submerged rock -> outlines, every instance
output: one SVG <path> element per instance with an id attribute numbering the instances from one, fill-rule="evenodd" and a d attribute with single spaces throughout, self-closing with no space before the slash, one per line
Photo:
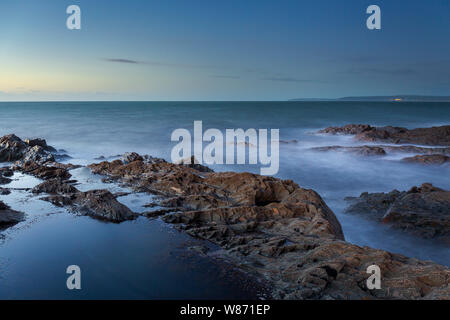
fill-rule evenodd
<path id="1" fill-rule="evenodd" d="M 450 163 L 450 157 L 445 155 L 438 154 L 434 154 L 432 155 L 417 155 L 413 157 L 407 157 L 402 159 L 402 161 L 412 163 L 426 164 L 441 165 Z"/>
<path id="2" fill-rule="evenodd" d="M 381 222 L 386 223 L 394 227 L 424 238 L 431 238 L 438 239 L 446 243 L 450 244 L 450 191 L 443 190 L 435 187 L 430 184 L 425 183 L 420 187 L 413 187 L 408 191 L 400 192 L 396 190 L 389 193 L 364 193 L 358 198 L 345 198 L 352 203 L 346 210 L 346 212 L 353 213 L 369 214 Z"/>
<path id="3" fill-rule="evenodd" d="M 389 126 L 381 127 L 373 127 L 369 125 L 351 124 L 341 127 L 330 127 L 319 131 L 319 133 L 334 134 L 346 134 L 355 135 L 356 140 L 374 142 L 379 141 L 400 144 L 405 143 L 427 145 L 431 145 L 450 146 L 450 125 L 445 126 L 426 128 L 407 129 L 407 128 Z"/>
<path id="4" fill-rule="evenodd" d="M 160 195 L 160 205 L 174 212 L 163 216 L 164 221 L 174 224 L 192 236 L 210 241 L 222 247 L 223 256 L 245 270 L 272 282 L 274 298 L 292 299 L 450 299 L 450 269 L 431 262 L 426 262 L 366 247 L 361 247 L 345 242 L 341 226 L 334 214 L 315 191 L 301 188 L 291 180 L 284 180 L 247 173 L 226 172 L 222 173 L 202 172 L 182 164 L 160 163 L 148 163 L 141 161 L 125 163 L 120 160 L 89 165 L 93 172 L 108 176 L 110 180 L 121 182 L 138 190 Z M 383 274 L 383 286 L 381 290 L 368 290 L 366 286 L 367 267 L 373 264 L 380 266 Z"/>
<path id="5" fill-rule="evenodd" d="M 0 202 L 0 229 L 4 229 L 24 220 L 25 215 L 24 213 L 13 210 L 7 205 L 1 201 Z"/>

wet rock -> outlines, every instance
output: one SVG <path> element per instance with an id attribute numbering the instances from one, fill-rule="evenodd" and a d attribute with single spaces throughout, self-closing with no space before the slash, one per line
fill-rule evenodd
<path id="1" fill-rule="evenodd" d="M 14 173 L 10 168 L 4 167 L 2 168 L 0 168 L 0 176 L 7 177 L 12 177 Z"/>
<path id="2" fill-rule="evenodd" d="M 201 165 L 197 159 L 196 160 L 195 156 L 191 156 L 190 158 L 184 159 L 180 161 L 177 163 L 175 164 L 183 165 L 194 169 L 200 172 L 213 172 L 213 170 L 205 166 Z"/>
<path id="3" fill-rule="evenodd" d="M 119 202 L 113 194 L 106 190 L 95 190 L 84 192 L 79 191 L 73 186 L 57 178 L 53 178 L 44 182 L 33 188 L 32 193 L 39 194 L 45 193 L 51 195 L 41 199 L 51 202 L 58 207 L 68 206 L 70 211 L 80 214 L 103 220 L 114 222 L 120 222 L 136 218 L 137 214 L 133 212 L 127 207 Z"/>
<path id="4" fill-rule="evenodd" d="M 10 162 L 18 160 L 22 158 L 24 153 L 27 148 L 27 144 L 14 134 L 10 134 L 0 138 L 0 162 Z"/>
<path id="5" fill-rule="evenodd" d="M 46 144 L 45 140 L 41 139 L 36 139 L 23 141 L 13 133 L 0 138 L 0 162 L 11 162 L 16 161 L 16 164 L 20 166 L 27 162 L 35 162 L 41 164 L 43 164 L 49 161 L 54 161 L 54 157 L 51 151 L 55 149 Z"/>
<path id="6" fill-rule="evenodd" d="M 159 204 L 173 211 L 161 217 L 165 222 L 174 224 L 180 229 L 192 236 L 210 241 L 221 247 L 221 256 L 248 271 L 272 282 L 273 297 L 287 299 L 421 299 L 449 297 L 448 284 L 450 277 L 449 269 L 434 263 L 421 261 L 379 250 L 358 246 L 345 242 L 341 227 L 335 216 L 315 191 L 301 188 L 291 180 L 283 180 L 246 173 L 202 173 L 187 166 L 167 163 L 151 164 L 140 161 L 124 164 L 121 160 L 91 165 L 93 172 L 106 175 L 114 181 L 118 181 L 142 191 L 159 194 Z M 383 290 L 369 290 L 365 287 L 367 266 L 377 263 L 383 271 Z"/>
<path id="7" fill-rule="evenodd" d="M 407 128 L 389 126 L 381 127 L 373 127 L 369 125 L 358 125 L 353 124 L 340 127 L 330 127 L 319 131 L 319 133 L 334 134 L 346 134 L 355 135 L 356 140 L 374 142 L 379 141 L 400 144 L 404 144 L 408 143 L 413 144 L 429 145 L 450 146 L 450 126 L 445 126 L 426 128 L 407 129 Z"/>
<path id="8" fill-rule="evenodd" d="M 7 205 L 1 201 L 0 202 L 0 229 L 4 229 L 24 220 L 25 215 L 24 213 L 13 210 Z"/>
<path id="9" fill-rule="evenodd" d="M 424 238 L 433 238 L 450 244 L 450 191 L 443 190 L 426 183 L 419 187 L 414 187 L 407 191 L 400 192 L 396 190 L 389 193 L 364 193 L 358 198 L 346 198 L 352 203 L 345 211 L 351 213 L 369 214 L 381 222 L 389 224 L 393 227 Z"/>
<path id="10" fill-rule="evenodd" d="M 18 169 L 24 173 L 29 174 L 44 180 L 56 178 L 64 180 L 70 179 L 71 175 L 66 168 L 63 166 L 53 166 L 41 165 L 35 162 L 26 162 Z"/>
<path id="11" fill-rule="evenodd" d="M 78 213 L 100 219 L 102 219 L 113 222 L 120 222 L 135 219 L 137 215 L 124 205 L 117 201 L 113 194 L 106 190 L 94 190 L 90 191 L 77 193 L 74 199 L 75 209 Z"/>
<path id="12" fill-rule="evenodd" d="M 144 159 L 143 157 L 138 154 L 134 152 L 130 152 L 132 153 L 125 153 L 122 157 L 122 162 L 126 164 L 136 161 L 143 161 Z"/>
<path id="13" fill-rule="evenodd" d="M 32 189 L 32 192 L 36 194 L 46 193 L 49 194 L 61 194 L 71 196 L 69 195 L 75 194 L 79 192 L 75 187 L 69 184 L 64 182 L 61 179 L 55 178 L 46 181 L 36 186 Z"/>
<path id="14" fill-rule="evenodd" d="M 36 138 L 34 139 L 25 139 L 25 141 L 23 141 L 31 147 L 37 146 L 41 147 L 45 150 L 49 152 L 57 152 L 57 150 L 56 149 L 52 147 L 47 145 L 47 143 L 45 139 Z"/>
<path id="15" fill-rule="evenodd" d="M 429 165 L 442 165 L 450 163 L 450 157 L 445 155 L 437 154 L 434 154 L 430 155 L 417 155 L 413 157 L 407 157 L 402 159 L 402 161 L 412 163 L 424 164 Z"/>
<path id="16" fill-rule="evenodd" d="M 8 183 L 12 182 L 12 180 L 8 178 L 4 177 L 3 178 L 0 174 L 0 185 L 10 184 Z"/>
<path id="17" fill-rule="evenodd" d="M 323 152 L 328 151 L 332 151 L 347 152 L 365 156 L 382 156 L 386 155 L 386 154 L 385 150 L 381 147 L 373 146 L 357 146 L 353 147 L 333 146 L 328 146 L 326 147 L 320 147 L 310 148 L 312 149 L 310 150 Z"/>
<path id="18" fill-rule="evenodd" d="M 8 195 L 12 192 L 8 189 L 2 188 L 0 186 L 0 195 Z"/>

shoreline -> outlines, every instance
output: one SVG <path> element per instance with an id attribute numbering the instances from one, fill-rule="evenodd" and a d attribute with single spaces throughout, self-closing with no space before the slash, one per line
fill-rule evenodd
<path id="1" fill-rule="evenodd" d="M 132 153 L 124 156 L 124 160 L 106 161 L 88 166 L 94 173 L 109 177 L 105 182 L 115 182 L 134 188 L 134 192 L 148 192 L 160 197 L 160 206 L 169 208 L 156 213 L 149 211 L 146 216 L 162 215 L 165 222 L 177 224 L 181 230 L 192 236 L 205 239 L 224 247 L 232 261 L 270 279 L 277 289 L 275 298 L 304 299 L 332 297 L 343 298 L 340 288 L 333 288 L 331 293 L 327 291 L 331 284 L 336 285 L 340 273 L 350 282 L 357 274 L 349 274 L 345 267 L 349 262 L 339 262 L 326 247 L 342 248 L 342 255 L 352 260 L 354 256 L 378 259 L 387 265 L 400 263 L 409 270 L 424 277 L 424 267 L 433 274 L 449 274 L 447 268 L 394 254 L 387 258 L 382 250 L 363 248 L 344 242 L 340 225 L 333 213 L 314 191 L 299 188 L 295 183 L 246 173 L 212 173 L 202 166 L 192 167 L 167 163 L 162 159 L 142 156 Z M 105 193 L 95 194 L 88 192 L 81 193 L 71 187 L 70 174 L 71 166 L 45 160 L 42 164 L 32 165 L 24 163 L 15 168 L 45 178 L 48 183 L 35 187 L 35 191 L 50 194 L 46 200 L 63 207 L 70 206 L 72 201 L 86 209 L 81 213 L 108 220 L 127 220 L 134 217 L 118 204 L 115 195 L 109 196 Z M 301 266 L 296 270 L 291 270 L 292 254 L 308 255 L 321 248 L 327 252 L 326 264 L 309 261 L 306 270 Z M 271 277 L 272 270 L 280 267 L 290 271 L 284 280 Z M 393 296 L 385 296 L 374 293 L 368 295 L 373 298 L 406 298 L 400 288 Z M 301 289 L 289 287 L 292 277 L 302 279 Z M 351 298 L 362 298 L 366 294 L 355 286 Z M 104 206 L 119 210 L 112 216 L 103 210 Z M 230 224 L 229 217 L 236 214 L 237 221 Z M 303 200 L 312 201 L 313 207 L 303 205 Z M 248 254 L 253 255 L 254 261 L 248 265 Z M 291 229 L 289 223 L 300 223 L 298 227 Z M 155 175 L 155 169 L 169 175 Z M 48 154 L 42 153 L 40 159 L 48 159 Z M 276 236 L 271 238 L 263 235 L 268 232 Z M 304 230 L 299 236 L 295 228 Z M 264 271 L 264 263 L 271 265 Z M 250 250 L 242 256 L 242 250 Z M 254 256 L 264 253 L 262 258 Z M 276 218 L 281 213 L 282 219 Z M 418 298 L 413 295 L 408 298 Z"/>

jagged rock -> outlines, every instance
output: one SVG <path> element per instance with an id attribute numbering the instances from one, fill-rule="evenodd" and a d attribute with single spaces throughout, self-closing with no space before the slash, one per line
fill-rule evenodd
<path id="1" fill-rule="evenodd" d="M 0 195 L 8 195 L 12 192 L 8 189 L 2 188 L 0 186 Z"/>
<path id="2" fill-rule="evenodd" d="M 57 152 L 57 150 L 56 149 L 52 147 L 47 145 L 47 143 L 45 139 L 36 138 L 34 139 L 25 139 L 25 141 L 23 141 L 31 147 L 37 146 L 41 147 L 45 150 L 49 152 Z"/>
<path id="3" fill-rule="evenodd" d="M 32 192 L 36 194 L 46 193 L 50 195 L 42 199 L 50 202 L 59 207 L 68 206 L 70 210 L 79 214 L 90 216 L 94 218 L 115 222 L 120 222 L 133 219 L 138 215 L 132 212 L 129 208 L 117 201 L 115 196 L 107 190 L 95 190 L 84 192 L 79 191 L 73 186 L 57 178 L 46 181 L 33 188 Z"/>
<path id="4" fill-rule="evenodd" d="M 434 187 L 430 184 L 425 183 L 420 187 L 414 187 L 407 191 L 400 192 L 396 190 L 389 193 L 362 193 L 359 198 L 347 198 L 351 203 L 346 212 L 354 213 L 369 214 L 375 218 L 394 227 L 425 238 L 435 238 L 450 244 L 450 192 Z"/>
<path id="5" fill-rule="evenodd" d="M 56 178 L 52 178 L 36 186 L 32 189 L 32 192 L 36 194 L 44 193 L 51 194 L 61 194 L 71 196 L 69 195 L 75 194 L 79 192 L 75 187 L 67 183 L 65 183 L 60 179 Z"/>
<path id="6" fill-rule="evenodd" d="M 24 220 L 24 213 L 13 210 L 7 205 L 1 201 L 0 202 L 0 229 L 4 229 L 5 228 L 13 225 Z"/>
<path id="7" fill-rule="evenodd" d="M 46 144 L 45 140 L 42 139 L 26 140 L 28 143 L 22 140 L 14 134 L 10 134 L 0 138 L 0 162 L 11 162 L 16 161 L 16 164 L 20 166 L 27 162 L 35 162 L 41 164 L 51 161 L 54 161 L 54 157 L 51 151 L 55 149 Z"/>
<path id="8" fill-rule="evenodd" d="M 0 162 L 10 162 L 18 160 L 22 158 L 24 153 L 28 146 L 18 137 L 14 134 L 10 134 L 0 138 Z"/>
<path id="9" fill-rule="evenodd" d="M 407 157 L 402 159 L 402 161 L 412 163 L 426 164 L 441 165 L 450 163 L 450 157 L 445 155 L 435 154 L 431 154 L 433 155 L 417 155 L 413 157 Z"/>
<path id="10" fill-rule="evenodd" d="M 386 154 L 385 150 L 381 147 L 373 146 L 357 146 L 353 147 L 333 146 L 328 146 L 326 147 L 317 147 L 311 148 L 311 150 L 316 151 L 341 151 L 353 153 L 365 156 L 382 156 L 386 155 Z"/>
<path id="11" fill-rule="evenodd" d="M 430 262 L 425 262 L 380 250 L 364 248 L 345 242 L 341 227 L 335 216 L 315 191 L 301 188 L 291 180 L 283 180 L 246 173 L 215 173 L 207 172 L 200 175 L 199 171 L 181 164 L 133 162 L 125 164 L 121 160 L 90 165 L 93 172 L 108 176 L 110 180 L 123 183 L 138 190 L 160 195 L 159 205 L 176 212 L 164 215 L 163 220 L 176 226 L 192 236 L 210 241 L 222 247 L 221 254 L 242 268 L 273 283 L 273 297 L 287 299 L 443 299 L 450 297 L 448 286 L 450 275 L 449 268 Z M 379 265 L 383 274 L 383 286 L 381 290 L 368 290 L 365 283 L 369 275 L 366 271 L 371 264 Z"/>
<path id="12" fill-rule="evenodd" d="M 57 178 L 65 180 L 69 179 L 72 175 L 63 166 L 59 166 L 55 167 L 53 166 L 41 165 L 35 162 L 25 162 L 19 169 L 23 172 L 45 180 L 50 179 Z"/>
<path id="13" fill-rule="evenodd" d="M 144 159 L 143 157 L 138 154 L 134 152 L 130 152 L 132 153 L 126 153 L 123 155 L 121 160 L 126 164 L 129 163 L 136 161 L 143 161 Z"/>
<path id="14" fill-rule="evenodd" d="M 358 125 L 352 124 L 341 127 L 330 127 L 319 131 L 319 133 L 336 134 L 346 134 L 355 135 L 356 140 L 365 141 L 369 141 L 373 142 L 380 141 L 398 144 L 406 143 L 426 145 L 431 145 L 450 146 L 450 126 L 445 126 L 426 128 L 407 129 L 407 128 L 389 126 L 381 127 L 373 127 L 369 125 Z"/>
<path id="15" fill-rule="evenodd" d="M 186 166 L 194 169 L 200 172 L 213 172 L 213 170 L 205 166 L 201 165 L 197 159 L 196 160 L 195 156 L 191 156 L 190 158 L 180 160 L 180 161 L 175 164 L 177 164 Z"/>
<path id="16" fill-rule="evenodd" d="M 106 190 L 94 190 L 90 191 L 77 193 L 74 198 L 75 210 L 82 215 L 87 215 L 95 218 L 102 219 L 113 222 L 122 222 L 122 221 L 135 219 L 137 215 L 124 205 L 117 201 L 113 194 Z"/>

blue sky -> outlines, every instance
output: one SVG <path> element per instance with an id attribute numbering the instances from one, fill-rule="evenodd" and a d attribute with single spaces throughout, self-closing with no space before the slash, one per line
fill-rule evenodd
<path id="1" fill-rule="evenodd" d="M 0 4 L 0 100 L 281 100 L 312 97 L 327 98 L 355 95 L 382 95 L 403 94 L 450 95 L 450 2 L 446 0 L 398 0 L 394 1 L 334 0 L 303 1 L 229 0 L 225 1 L 187 0 L 155 1 L 125 0 L 2 0 Z M 66 29 L 66 8 L 73 3 L 79 5 L 82 12 L 82 30 L 71 30 Z M 382 17 L 382 30 L 371 30 L 366 29 L 366 8 L 372 4 L 380 5 Z"/>

